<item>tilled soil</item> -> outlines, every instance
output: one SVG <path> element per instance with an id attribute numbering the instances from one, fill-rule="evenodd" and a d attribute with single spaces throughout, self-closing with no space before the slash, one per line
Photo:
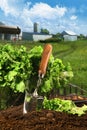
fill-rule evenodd
<path id="1" fill-rule="evenodd" d="M 87 114 L 84 115 L 79 117 L 77 115 L 73 115 L 64 113 L 58 112 L 47 110 L 36 111 L 32 110 L 33 111 L 28 112 L 28 114 L 23 115 L 22 110 L 23 110 L 23 106 L 21 105 L 19 106 L 17 106 L 11 107 L 6 110 L 1 111 L 0 114 L 0 130 L 87 130 Z"/>

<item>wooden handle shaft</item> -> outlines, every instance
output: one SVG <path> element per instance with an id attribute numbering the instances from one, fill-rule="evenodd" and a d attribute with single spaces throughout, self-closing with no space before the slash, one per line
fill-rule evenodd
<path id="1" fill-rule="evenodd" d="M 50 44 L 46 44 L 43 50 L 42 56 L 39 68 L 39 74 L 45 75 L 48 62 L 52 51 L 52 46 Z"/>

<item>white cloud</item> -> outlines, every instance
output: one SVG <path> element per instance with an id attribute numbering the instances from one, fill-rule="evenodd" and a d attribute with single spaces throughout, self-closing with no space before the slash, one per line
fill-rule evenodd
<path id="1" fill-rule="evenodd" d="M 77 18 L 77 16 L 75 15 L 73 15 L 69 18 L 72 20 L 76 20 Z"/>
<path id="2" fill-rule="evenodd" d="M 57 17 L 61 17 L 66 13 L 67 9 L 64 7 L 57 7 L 59 6 L 54 7 L 54 8 L 45 3 L 36 3 L 29 11 L 30 16 L 34 17 L 37 16 L 41 18 L 50 19 L 55 19 Z"/>
<path id="3" fill-rule="evenodd" d="M 15 0 L 10 1 L 12 0 L 0 0 L 0 6 L 1 10 L 5 13 L 6 17 L 8 14 L 15 16 L 15 17 L 18 16 L 18 11 L 15 4 L 14 5 Z"/>
<path id="4" fill-rule="evenodd" d="M 21 21 L 20 25 L 21 24 L 23 30 L 26 31 L 34 31 L 32 30 L 33 26 L 33 23 L 30 17 L 29 12 L 27 9 L 24 9 L 21 14 L 20 19 L 19 17 L 19 21 Z"/>
<path id="5" fill-rule="evenodd" d="M 20 2 L 14 1 L 16 0 L 0 0 L 0 8 L 4 11 L 5 15 L 6 15 L 10 14 L 14 16 L 18 16 L 20 13 L 21 12 L 26 10 L 26 13 L 28 13 L 29 17 L 33 17 L 37 16 L 43 18 L 51 19 L 57 17 L 55 16 L 62 17 L 67 11 L 68 10 L 64 7 L 60 7 L 58 6 L 54 7 L 54 8 L 45 3 L 37 3 L 30 8 L 30 4 L 32 3 L 28 2 L 24 4 L 23 2 L 24 2 L 23 0 Z M 21 8 L 21 5 L 23 5 L 25 6 Z M 19 8 L 19 3 L 20 3 L 20 7 Z"/>
<path id="6" fill-rule="evenodd" d="M 9 17 L 9 14 L 11 18 L 12 16 L 12 19 L 17 20 L 19 24 L 21 24 L 22 29 L 26 28 L 24 29 L 27 30 L 25 29 L 29 30 L 28 29 L 30 30 L 30 25 L 31 27 L 33 26 L 33 22 L 38 22 L 42 24 L 42 21 L 44 21 L 45 25 L 45 27 L 47 27 L 46 22 L 47 24 L 47 20 L 50 24 L 48 27 L 49 29 L 49 27 L 54 21 L 55 20 L 62 17 L 66 14 L 67 10 L 67 8 L 65 7 L 59 7 L 58 5 L 54 7 L 52 7 L 49 5 L 45 3 L 39 2 L 41 3 L 37 3 L 31 6 L 31 3 L 29 2 L 24 3 L 25 0 L 21 0 L 21 2 L 19 2 L 16 0 L 17 1 L 13 0 L 0 0 L 0 5 L 1 5 L 0 7 L 3 11 L 5 14 L 5 15 Z"/>
<path id="7" fill-rule="evenodd" d="M 78 16 L 76 15 L 77 11 L 77 9 L 73 7 L 74 8 L 61 7 L 57 5 L 54 7 L 52 7 L 46 3 L 41 3 L 43 2 L 37 3 L 36 2 L 33 6 L 31 2 L 26 2 L 26 0 L 0 0 L 0 9 L 4 12 L 4 16 L 5 20 L 2 20 L 6 22 L 4 23 L 14 24 L 21 27 L 22 30 L 27 31 L 33 31 L 33 23 L 38 21 L 41 28 L 46 28 L 52 33 L 56 33 L 60 31 L 60 32 L 64 30 L 69 30 L 74 31 L 74 30 L 78 33 L 80 29 L 81 25 L 79 28 Z M 7 17 L 7 21 L 6 19 Z"/>
<path id="8" fill-rule="evenodd" d="M 41 26 L 42 29 L 43 27 L 46 28 L 50 29 L 51 32 L 53 32 L 52 30 L 54 29 L 51 27 L 53 23 L 54 23 L 58 22 L 57 18 L 58 19 L 62 17 L 66 14 L 67 10 L 67 8 L 63 7 L 61 7 L 57 6 L 53 8 L 47 4 L 45 3 L 37 3 L 30 8 L 30 6 L 28 7 L 27 5 L 22 11 L 22 15 L 20 17 L 22 20 L 24 24 L 24 26 L 27 26 L 28 28 L 28 25 L 31 26 L 33 28 L 33 22 L 39 22 L 39 23 Z M 31 29 L 30 28 L 30 27 L 29 28 L 29 30 L 32 30 L 34 29 Z M 47 24 L 48 23 L 50 24 Z"/>

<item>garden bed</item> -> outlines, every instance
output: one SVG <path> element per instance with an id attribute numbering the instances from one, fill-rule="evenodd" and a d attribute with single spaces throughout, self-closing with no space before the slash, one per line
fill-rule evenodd
<path id="1" fill-rule="evenodd" d="M 62 130 L 87 130 L 87 113 L 81 116 L 73 115 L 59 112 L 47 110 L 36 111 L 32 110 L 27 114 L 23 115 L 22 110 L 23 110 L 23 106 L 21 105 L 19 106 L 17 106 L 11 107 L 7 109 L 0 112 L 0 130 L 59 130 L 57 129 Z"/>

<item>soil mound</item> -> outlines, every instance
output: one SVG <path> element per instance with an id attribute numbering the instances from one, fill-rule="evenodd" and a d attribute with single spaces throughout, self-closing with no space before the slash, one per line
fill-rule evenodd
<path id="1" fill-rule="evenodd" d="M 23 115 L 22 111 L 23 107 L 22 105 L 18 106 L 11 107 L 7 109 L 0 112 L 0 130 L 87 130 L 87 114 L 84 115 L 79 117 L 76 115 L 74 115 L 58 112 L 46 110 L 37 111 L 31 110 L 33 111 L 28 112 L 28 114 Z"/>

